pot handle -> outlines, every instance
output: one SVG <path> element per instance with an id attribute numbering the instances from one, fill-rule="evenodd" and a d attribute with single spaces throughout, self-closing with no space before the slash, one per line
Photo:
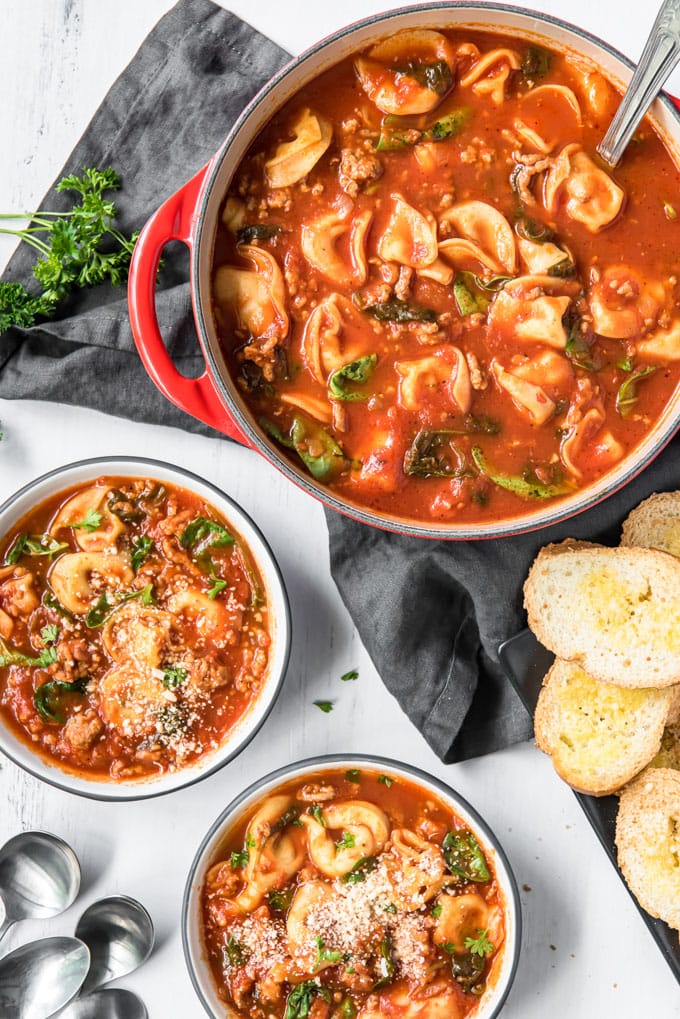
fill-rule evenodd
<path id="1" fill-rule="evenodd" d="M 136 243 L 130 265 L 128 285 L 128 304 L 132 332 L 139 355 L 149 376 L 164 396 L 183 411 L 244 445 L 251 445 L 223 405 L 216 387 L 207 369 L 198 378 L 187 378 L 178 371 L 167 350 L 160 331 L 155 306 L 156 278 L 163 248 L 170 240 L 178 240 L 193 249 L 195 222 L 199 198 L 203 184 L 211 167 L 210 162 L 182 187 L 165 201 L 145 224 Z"/>

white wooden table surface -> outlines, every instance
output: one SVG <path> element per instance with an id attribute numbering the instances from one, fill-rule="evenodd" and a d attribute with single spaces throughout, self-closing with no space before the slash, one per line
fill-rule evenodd
<path id="1" fill-rule="evenodd" d="M 152 1019 L 199 1019 L 203 1013 L 193 993 L 182 957 L 178 919 L 186 873 L 204 831 L 237 791 L 257 777 L 292 760 L 323 752 L 370 751 L 412 762 L 453 785 L 481 811 L 504 843 L 522 890 L 524 933 L 520 969 L 503 1014 L 508 1019 L 563 1019 L 680 1017 L 679 988 L 570 792 L 553 774 L 550 763 L 529 743 L 464 764 L 442 766 L 382 686 L 329 576 L 325 521 L 320 506 L 294 488 L 259 456 L 234 445 L 160 427 L 136 425 L 96 412 L 36 402 L 0 401 L 0 500 L 44 471 L 77 458 L 110 454 L 138 454 L 170 460 L 204 475 L 230 493 L 259 523 L 278 556 L 293 605 L 294 650 L 287 680 L 277 707 L 256 739 L 232 765 L 196 786 L 161 799 L 118 805 L 85 800 L 45 786 L 3 759 L 0 772 L 0 843 L 24 828 L 43 828 L 67 838 L 80 857 L 84 878 L 80 899 L 65 915 L 48 922 L 26 922 L 14 928 L 1 948 L 8 950 L 34 937 L 72 933 L 82 908 L 107 893 L 136 895 L 150 910 L 157 928 L 157 947 L 149 963 L 120 983 L 144 996 Z M 2 211 L 32 208 L 58 171 L 104 94 L 172 0 L 0 0 L 0 191 Z M 386 0 L 232 0 L 230 8 L 294 53 L 346 22 L 386 8 Z M 657 3 L 620 4 L 620 0 L 534 0 L 535 7 L 582 25 L 637 58 Z M 318 697 L 336 701 L 334 713 L 325 715 L 311 704 Z M 361 674 L 356 684 L 339 683 L 339 675 L 356 666 Z M 0 237 L 0 266 L 14 246 Z M 680 75 L 672 83 L 680 95 Z"/>

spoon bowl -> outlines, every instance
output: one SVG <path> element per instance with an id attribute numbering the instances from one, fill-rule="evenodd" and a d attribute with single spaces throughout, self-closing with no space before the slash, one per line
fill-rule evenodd
<path id="1" fill-rule="evenodd" d="M 154 942 L 154 928 L 149 914 L 139 902 L 126 896 L 112 896 L 97 901 L 87 908 L 78 922 L 75 933 L 76 937 L 84 942 L 89 949 L 91 957 L 90 969 L 82 989 L 82 994 L 86 995 L 105 984 L 128 974 L 144 963 L 151 953 Z"/>
<path id="2" fill-rule="evenodd" d="M 78 992 L 88 972 L 90 957 L 88 947 L 76 938 L 55 937 L 32 942 L 22 946 L 0 960 L 0 1015 L 5 1019 L 47 1019 L 69 1002 Z"/>
<path id="3" fill-rule="evenodd" d="M 55 916 L 67 909 L 74 902 L 80 887 L 80 865 L 72 849 L 61 839 L 49 833 L 36 831 L 22 833 L 10 839 L 0 850 L 0 940 L 12 924 L 24 919 L 43 919 Z"/>
<path id="4" fill-rule="evenodd" d="M 132 992 L 119 988 L 114 988 L 96 991 L 71 1003 L 66 1009 L 59 1014 L 59 1019 L 148 1019 L 148 1012 L 142 1000 Z"/>

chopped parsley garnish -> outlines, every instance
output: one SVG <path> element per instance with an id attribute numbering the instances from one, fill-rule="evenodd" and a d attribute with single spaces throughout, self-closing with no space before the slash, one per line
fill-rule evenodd
<path id="1" fill-rule="evenodd" d="M 131 563 L 133 571 L 136 574 L 144 561 L 152 550 L 154 541 L 145 535 L 142 535 L 133 539 L 131 557 Z"/>
<path id="2" fill-rule="evenodd" d="M 188 677 L 188 671 L 178 666 L 168 666 L 163 669 L 163 685 L 168 689 L 174 689 L 184 683 Z"/>
<path id="3" fill-rule="evenodd" d="M 431 911 L 431 915 L 436 919 L 440 917 L 442 912 L 442 906 L 439 902 L 433 906 Z"/>
<path id="4" fill-rule="evenodd" d="M 208 591 L 208 597 L 213 601 L 217 596 L 227 585 L 227 581 L 216 577 L 214 577 L 214 581 L 212 587 Z"/>
<path id="5" fill-rule="evenodd" d="M 48 624 L 43 626 L 40 632 L 41 638 L 46 645 L 55 644 L 58 638 L 59 628 L 56 624 Z"/>
<path id="6" fill-rule="evenodd" d="M 335 843 L 338 850 L 348 848 L 353 848 L 356 843 L 355 837 L 351 832 L 343 831 L 342 839 L 341 839 Z"/>
<path id="7" fill-rule="evenodd" d="M 353 681 L 357 679 L 359 675 L 358 670 L 354 669 L 342 674 L 340 678 L 343 682 Z"/>
<path id="8" fill-rule="evenodd" d="M 361 775 L 359 769 L 351 769 L 345 772 L 347 780 L 357 785 L 361 783 Z"/>
<path id="9" fill-rule="evenodd" d="M 73 529 L 81 529 L 90 532 L 96 531 L 101 526 L 103 515 L 91 507 L 83 520 L 72 524 Z"/>
<path id="10" fill-rule="evenodd" d="M 35 657 L 31 657 L 10 648 L 0 638 L 0 667 L 4 667 L 12 665 L 24 665 L 45 668 L 50 665 L 57 662 L 57 652 L 55 647 L 49 647 L 44 649 Z"/>
<path id="11" fill-rule="evenodd" d="M 321 826 L 326 827 L 326 822 L 323 815 L 323 810 L 318 804 L 314 804 L 308 811 Z"/>
<path id="12" fill-rule="evenodd" d="M 464 942 L 465 946 L 470 952 L 483 958 L 493 953 L 495 946 L 488 939 L 488 930 L 477 929 L 477 938 L 466 937 Z"/>
<path id="13" fill-rule="evenodd" d="M 249 853 L 247 849 L 240 851 L 232 851 L 230 859 L 230 865 L 232 871 L 245 868 L 249 860 Z"/>
<path id="14" fill-rule="evenodd" d="M 394 780 L 388 777 L 387 775 L 381 774 L 377 780 L 380 784 L 384 784 L 389 789 L 393 784 Z"/>
<path id="15" fill-rule="evenodd" d="M 384 912 L 391 914 L 396 914 L 397 910 L 397 907 L 393 904 L 391 903 L 384 907 Z"/>
<path id="16" fill-rule="evenodd" d="M 243 965 L 244 961 L 243 946 L 235 939 L 233 935 L 230 935 L 226 947 L 226 952 L 229 964 L 236 967 Z"/>
<path id="17" fill-rule="evenodd" d="M 325 713 L 330 713 L 333 709 L 334 705 L 332 701 L 324 700 L 316 700 L 312 703 Z"/>
<path id="18" fill-rule="evenodd" d="M 285 912 L 290 907 L 295 891 L 294 886 L 290 886 L 281 890 L 273 890 L 268 893 L 267 898 L 270 908 L 278 911 Z"/>

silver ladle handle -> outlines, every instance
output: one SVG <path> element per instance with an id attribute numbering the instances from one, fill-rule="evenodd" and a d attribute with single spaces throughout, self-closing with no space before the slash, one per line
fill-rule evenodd
<path id="1" fill-rule="evenodd" d="M 680 0 L 664 0 L 657 16 L 637 67 L 622 101 L 606 134 L 597 147 L 597 152 L 612 168 L 618 163 L 626 147 L 646 112 L 680 59 Z"/>

